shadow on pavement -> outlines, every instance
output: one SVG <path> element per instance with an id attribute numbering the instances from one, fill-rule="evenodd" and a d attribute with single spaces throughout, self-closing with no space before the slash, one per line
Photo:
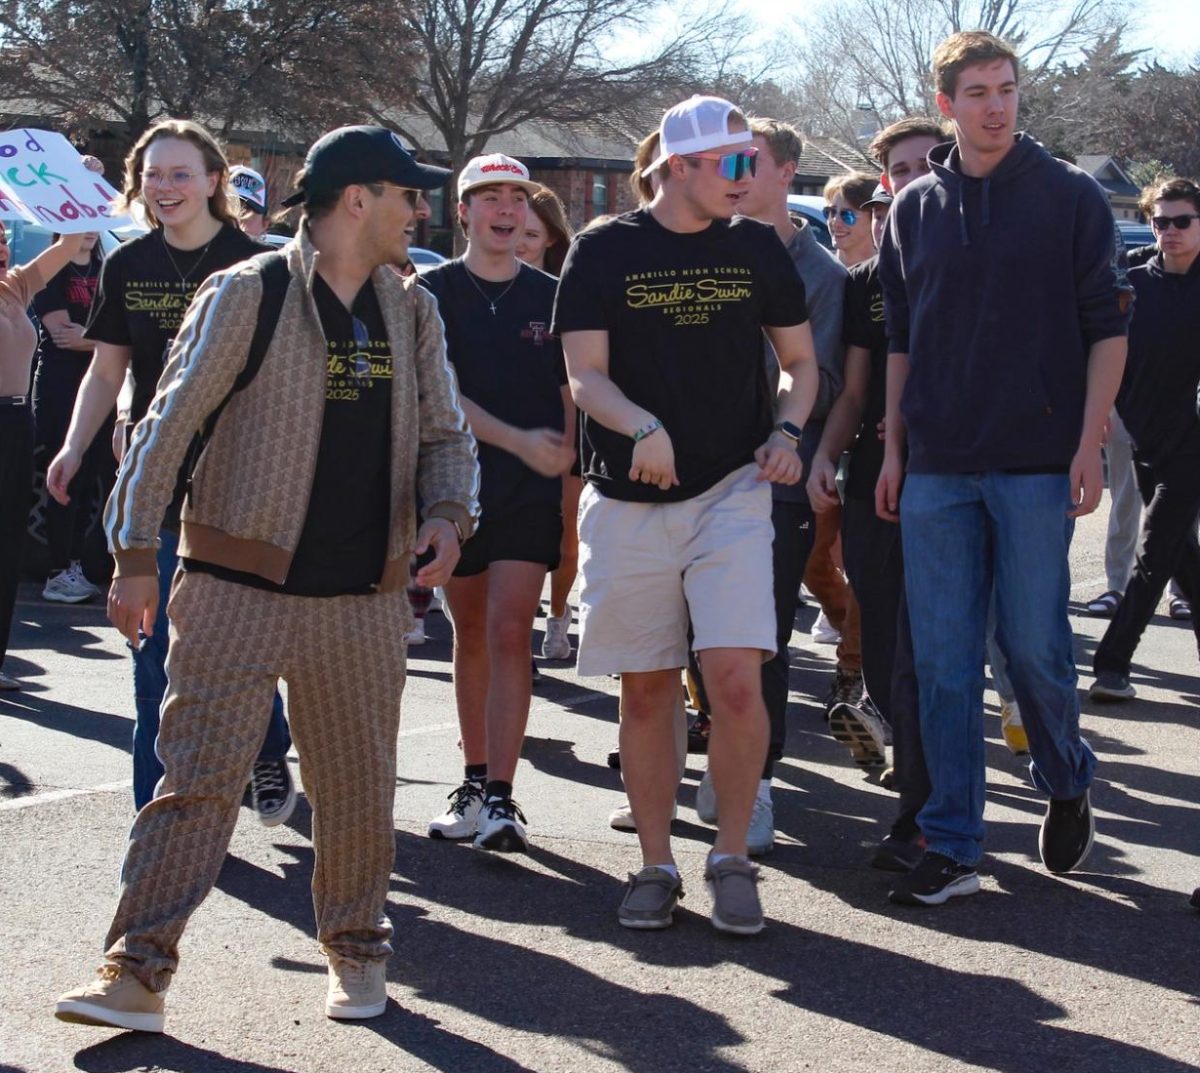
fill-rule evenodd
<path id="1" fill-rule="evenodd" d="M 283 1067 L 244 1061 L 183 1042 L 168 1035 L 148 1035 L 141 1033 L 128 1032 L 82 1050 L 75 1055 L 75 1067 L 88 1073 L 130 1073 L 150 1068 L 173 1073 L 296 1073 L 292 1066 Z"/>

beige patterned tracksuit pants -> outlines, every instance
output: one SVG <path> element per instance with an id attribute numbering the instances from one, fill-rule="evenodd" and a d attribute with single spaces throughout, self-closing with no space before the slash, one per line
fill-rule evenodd
<path id="1" fill-rule="evenodd" d="M 381 960 L 391 954 L 391 928 L 383 912 L 395 853 L 393 814 L 400 701 L 405 675 L 404 631 L 408 616 L 406 593 L 312 598 L 266 592 L 196 572 L 178 574 L 168 607 L 171 625 L 168 677 L 157 747 L 166 771 L 155 798 L 136 815 L 123 865 L 120 901 L 106 941 L 108 959 L 124 965 L 152 990 L 165 990 L 178 962 L 177 944 L 189 917 L 213 887 L 227 851 L 249 775 L 264 737 L 277 678 L 287 681 L 289 720 L 311 809 L 315 861 L 312 888 L 318 939 L 325 950 L 359 960 Z"/>

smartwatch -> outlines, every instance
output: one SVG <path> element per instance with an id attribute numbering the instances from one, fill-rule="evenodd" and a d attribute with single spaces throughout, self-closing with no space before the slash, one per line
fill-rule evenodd
<path id="1" fill-rule="evenodd" d="M 774 425 L 774 431 L 778 431 L 797 444 L 800 442 L 803 432 L 802 428 L 789 421 L 780 421 Z"/>

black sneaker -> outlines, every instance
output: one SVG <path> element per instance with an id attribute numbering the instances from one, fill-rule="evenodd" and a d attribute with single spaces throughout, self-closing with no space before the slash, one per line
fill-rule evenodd
<path id="1" fill-rule="evenodd" d="M 927 850 L 913 870 L 897 880 L 889 895 L 891 901 L 899 904 L 925 906 L 941 905 L 952 898 L 970 895 L 978 892 L 980 888 L 978 876 L 974 868 L 956 862 L 947 856 Z"/>
<path id="2" fill-rule="evenodd" d="M 925 842 L 919 831 L 909 835 L 898 833 L 894 829 L 883 840 L 877 848 L 870 863 L 873 868 L 886 871 L 903 873 L 912 871 L 922 859 L 925 851 Z"/>
<path id="3" fill-rule="evenodd" d="M 711 729 L 711 720 L 705 712 L 699 712 L 691 722 L 687 732 L 687 754 L 705 755 L 708 751 L 709 737 Z"/>
<path id="4" fill-rule="evenodd" d="M 250 785 L 253 807 L 261 824 L 269 828 L 282 824 L 292 815 L 296 802 L 296 791 L 286 759 L 270 761 L 259 761 L 253 766 Z"/>
<path id="5" fill-rule="evenodd" d="M 1093 845 L 1095 829 L 1094 816 L 1090 807 L 1090 794 L 1086 792 L 1073 799 L 1058 800 L 1050 799 L 1040 832 L 1039 847 L 1041 859 L 1049 871 L 1056 875 L 1071 872 L 1085 861 Z"/>
<path id="6" fill-rule="evenodd" d="M 864 684 L 861 672 L 845 672 L 837 669 L 827 692 L 823 699 L 825 720 L 829 721 L 831 710 L 838 704 L 843 703 L 857 705 L 862 701 L 864 694 Z"/>
<path id="7" fill-rule="evenodd" d="M 1200 910 L 1200 887 L 1197 887 L 1192 894 L 1189 903 L 1192 908 Z"/>
<path id="8" fill-rule="evenodd" d="M 1135 698 L 1136 691 L 1130 682 L 1128 676 L 1113 672 L 1101 672 L 1097 676 L 1089 691 L 1089 698 L 1093 700 L 1113 702 L 1117 702 Z"/>
<path id="9" fill-rule="evenodd" d="M 527 852 L 529 847 L 528 839 L 523 824 L 527 821 L 516 802 L 510 798 L 490 797 L 485 800 L 478 820 L 477 834 L 473 844 L 475 848 L 504 853 Z"/>

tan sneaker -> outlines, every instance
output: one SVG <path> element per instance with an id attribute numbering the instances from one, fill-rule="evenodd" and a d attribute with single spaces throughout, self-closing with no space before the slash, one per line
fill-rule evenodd
<path id="1" fill-rule="evenodd" d="M 384 1013 L 387 1002 L 385 961 L 364 962 L 329 953 L 328 958 L 328 987 L 325 1012 L 328 1018 L 347 1020 L 372 1018 Z"/>
<path id="2" fill-rule="evenodd" d="M 106 963 L 98 970 L 97 979 L 86 985 L 63 994 L 56 1003 L 55 1017 L 66 1022 L 113 1027 L 146 1032 L 162 1032 L 164 1025 L 164 994 L 149 990 L 129 971 L 116 964 Z"/>

